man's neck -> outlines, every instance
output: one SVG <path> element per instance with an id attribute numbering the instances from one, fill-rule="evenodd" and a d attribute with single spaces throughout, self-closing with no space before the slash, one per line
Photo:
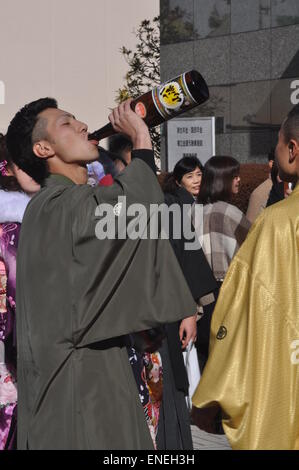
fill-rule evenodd
<path id="1" fill-rule="evenodd" d="M 81 165 L 73 163 L 72 164 L 54 165 L 49 165 L 49 169 L 51 174 L 55 174 L 64 176 L 70 179 L 71 180 L 76 184 L 86 184 L 87 182 L 87 169 L 85 165 Z"/>

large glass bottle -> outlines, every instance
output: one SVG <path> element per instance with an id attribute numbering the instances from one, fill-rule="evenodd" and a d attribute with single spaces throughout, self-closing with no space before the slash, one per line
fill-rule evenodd
<path id="1" fill-rule="evenodd" d="M 205 102 L 209 97 L 209 91 L 206 82 L 197 70 L 191 70 L 156 87 L 132 101 L 131 107 L 139 116 L 143 118 L 146 123 L 150 128 L 158 125 Z M 110 123 L 90 134 L 88 138 L 91 140 L 100 140 L 116 133 Z"/>

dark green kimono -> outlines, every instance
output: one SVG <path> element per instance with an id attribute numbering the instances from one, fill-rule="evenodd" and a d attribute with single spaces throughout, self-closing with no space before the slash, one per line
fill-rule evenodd
<path id="1" fill-rule="evenodd" d="M 147 426 L 127 354 L 124 335 L 178 320 L 195 313 L 195 305 L 168 240 L 99 240 L 95 235 L 95 226 L 99 219 L 95 214 L 97 205 L 107 202 L 115 206 L 118 196 L 127 196 L 127 206 L 131 203 L 162 203 L 164 198 L 154 174 L 145 162 L 137 157 L 112 186 L 91 188 L 87 185 L 76 185 L 66 178 L 52 175 L 45 186 L 30 202 L 23 220 L 17 260 L 17 329 L 18 351 L 18 449 L 152 449 L 153 445 Z"/>

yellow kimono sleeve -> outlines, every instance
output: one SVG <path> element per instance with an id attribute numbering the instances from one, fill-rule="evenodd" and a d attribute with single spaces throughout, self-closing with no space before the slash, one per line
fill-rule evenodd
<path id="1" fill-rule="evenodd" d="M 225 433 L 233 449 L 299 449 L 299 414 L 296 399 L 298 387 L 298 367 L 292 363 L 290 346 L 296 333 L 285 317 L 282 308 L 269 292 L 262 280 L 254 277 L 247 263 L 241 259 L 237 255 L 230 268 L 223 286 L 213 316 L 211 330 L 209 359 L 198 387 L 193 397 L 193 404 L 199 408 L 210 407 L 216 405 L 220 406 L 222 411 L 222 422 Z"/>

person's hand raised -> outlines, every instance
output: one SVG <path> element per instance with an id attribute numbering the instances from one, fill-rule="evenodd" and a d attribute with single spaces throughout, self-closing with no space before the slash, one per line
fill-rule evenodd
<path id="1" fill-rule="evenodd" d="M 133 145 L 133 149 L 152 149 L 152 145 L 148 128 L 143 119 L 139 116 L 132 110 L 130 106 L 132 99 L 130 98 L 122 103 L 116 108 L 112 110 L 111 114 L 109 115 L 109 119 L 114 129 L 118 132 L 126 135 L 131 140 Z"/>

